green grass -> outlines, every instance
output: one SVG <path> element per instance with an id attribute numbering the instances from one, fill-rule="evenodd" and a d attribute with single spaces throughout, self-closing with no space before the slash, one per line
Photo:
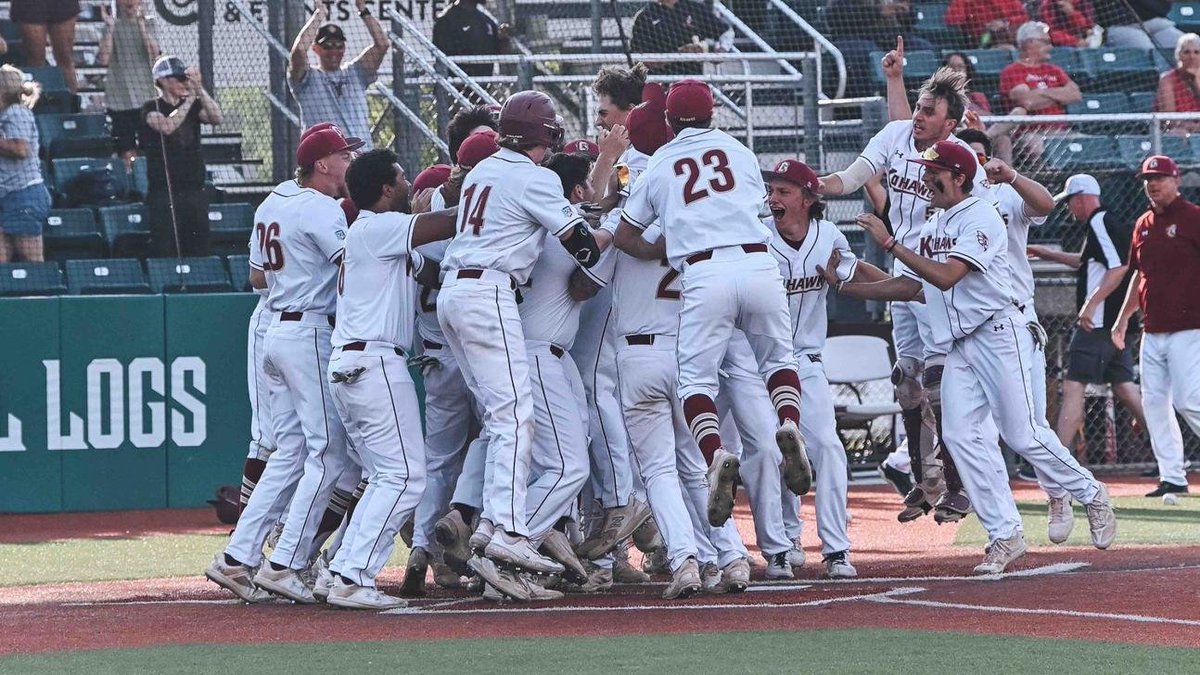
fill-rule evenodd
<path id="1" fill-rule="evenodd" d="M 0 658 L 0 672 L 25 674 L 85 672 L 89 675 L 144 673 L 212 673 L 243 672 L 268 674 L 418 672 L 424 675 L 478 673 L 691 673 L 844 673 L 849 674 L 910 672 L 935 663 L 947 672 L 1087 674 L 1145 672 L 1185 672 L 1196 664 L 1197 650 L 1119 645 L 1105 643 L 890 630 L 861 629 L 596 638 L 486 639 L 410 642 L 279 645 L 179 646 L 132 650 L 95 651 Z"/>
<path id="2" fill-rule="evenodd" d="M 1170 545 L 1200 544 L 1200 499 L 1182 497 L 1175 506 L 1165 505 L 1161 500 L 1134 496 L 1113 498 L 1118 524 L 1117 544 Z M 1026 540 L 1030 545 L 1045 546 L 1052 545 L 1046 535 L 1047 517 L 1046 502 L 1017 502 L 1023 523 Z M 971 517 L 963 521 L 956 535 L 955 544 L 961 546 L 985 546 L 989 539 L 976 517 Z M 1091 544 L 1084 507 L 1075 504 L 1075 526 L 1066 544 L 1086 546 Z"/>
<path id="3" fill-rule="evenodd" d="M 223 535 L 184 535 L 163 534 L 144 537 L 79 539 L 59 540 L 29 544 L 0 544 L 0 586 L 28 585 L 46 583 L 107 581 L 175 577 L 200 577 L 215 553 L 223 548 L 228 539 Z M 408 550 L 400 542 L 388 565 L 402 566 L 407 560 Z"/>

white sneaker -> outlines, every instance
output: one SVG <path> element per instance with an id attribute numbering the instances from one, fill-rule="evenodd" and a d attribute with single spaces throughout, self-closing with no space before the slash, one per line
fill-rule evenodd
<path id="1" fill-rule="evenodd" d="M 724 567 L 721 571 L 720 585 L 724 592 L 731 593 L 741 593 L 745 591 L 749 584 L 750 580 L 750 568 L 749 561 L 745 558 L 738 558 Z"/>
<path id="2" fill-rule="evenodd" d="M 565 533 L 552 529 L 542 542 L 540 550 L 545 552 L 549 558 L 558 562 L 564 566 L 563 576 L 568 582 L 580 585 L 586 583 L 588 576 L 587 570 L 574 552 Z"/>
<path id="3" fill-rule="evenodd" d="M 248 603 L 256 603 L 269 599 L 269 595 L 254 585 L 253 580 L 255 570 L 249 566 L 241 565 L 229 565 L 225 563 L 223 552 L 218 552 L 205 572 L 206 578 L 223 588 L 233 593 L 242 600 Z"/>
<path id="4" fill-rule="evenodd" d="M 1067 541 L 1073 529 L 1074 523 L 1074 514 L 1070 497 L 1051 497 L 1048 501 L 1048 538 L 1052 543 L 1059 544 Z"/>
<path id="5" fill-rule="evenodd" d="M 783 457 L 782 473 L 785 483 L 790 491 L 797 495 L 807 494 L 811 488 L 813 477 L 812 468 L 808 457 L 803 439 L 795 423 L 791 420 L 785 420 L 776 433 L 776 441 Z"/>
<path id="6" fill-rule="evenodd" d="M 531 600 L 537 600 L 541 601 L 562 599 L 566 595 L 562 592 L 557 590 L 547 588 L 534 577 L 528 574 L 520 574 L 518 577 L 525 586 L 529 594 Z"/>
<path id="7" fill-rule="evenodd" d="M 338 607 L 352 609 L 385 610 L 398 608 L 407 606 L 407 602 L 403 599 L 385 594 L 373 587 L 367 587 L 346 583 L 339 577 L 329 589 L 326 602 L 330 605 Z"/>
<path id="8" fill-rule="evenodd" d="M 309 587 L 305 585 L 296 570 L 286 569 L 279 571 L 273 570 L 269 563 L 263 565 L 254 577 L 254 584 L 267 591 L 301 604 L 316 604 L 316 599 Z"/>
<path id="9" fill-rule="evenodd" d="M 537 552 L 526 537 L 510 535 L 498 529 L 484 550 L 485 556 L 499 563 L 508 565 L 524 571 L 540 574 L 560 574 L 564 572 L 563 565 Z"/>
<path id="10" fill-rule="evenodd" d="M 516 601 L 525 602 L 529 601 L 530 597 L 528 588 L 512 573 L 497 567 L 494 561 L 474 555 L 468 562 L 468 567 L 479 575 L 486 585 L 492 587 L 500 593 Z"/>
<path id="11" fill-rule="evenodd" d="M 715 452 L 706 476 L 708 483 L 707 517 L 711 527 L 721 527 L 731 517 L 734 506 L 734 489 L 739 476 L 740 462 L 738 458 L 723 448 L 718 448 Z"/>
<path id="12" fill-rule="evenodd" d="M 824 577 L 832 579 L 848 579 L 857 577 L 857 570 L 850 564 L 847 551 L 841 551 L 824 556 L 823 561 L 825 565 L 825 570 Z"/>
<path id="13" fill-rule="evenodd" d="M 311 568 L 315 574 L 312 590 L 313 596 L 319 601 L 324 602 L 329 593 L 334 581 L 334 576 L 329 567 L 329 564 L 324 555 L 320 555 Z"/>
<path id="14" fill-rule="evenodd" d="M 696 558 L 689 557 L 673 574 L 673 578 L 665 590 L 662 597 L 669 600 L 687 598 L 701 591 L 703 586 Z"/>
<path id="15" fill-rule="evenodd" d="M 982 563 L 974 568 L 975 573 L 983 575 L 990 574 L 1000 574 L 1012 563 L 1024 555 L 1027 550 L 1027 545 L 1022 533 L 1019 532 L 1012 537 L 994 541 L 986 548 L 985 557 Z"/>
<path id="16" fill-rule="evenodd" d="M 1098 492 L 1091 503 L 1085 506 L 1092 540 L 1095 547 L 1102 550 L 1108 548 L 1115 540 L 1117 525 L 1108 490 L 1104 484 L 1100 482 Z"/>
<path id="17" fill-rule="evenodd" d="M 792 549 L 786 552 L 788 564 L 794 569 L 803 568 L 806 562 L 806 556 L 805 552 L 801 546 L 798 538 L 794 544 Z"/>
<path id="18" fill-rule="evenodd" d="M 702 584 L 702 590 L 708 594 L 721 594 L 726 591 L 721 585 L 721 571 L 715 562 L 705 562 L 700 569 L 700 573 Z"/>
<path id="19" fill-rule="evenodd" d="M 776 554 L 768 556 L 763 555 L 767 562 L 765 577 L 770 580 L 787 579 L 795 579 L 794 574 L 789 559 L 789 552 L 781 552 Z"/>

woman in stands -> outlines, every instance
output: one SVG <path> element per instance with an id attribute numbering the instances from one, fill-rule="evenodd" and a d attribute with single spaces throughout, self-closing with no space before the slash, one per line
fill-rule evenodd
<path id="1" fill-rule="evenodd" d="M 973 89 L 977 83 L 975 68 L 965 53 L 956 51 L 946 54 L 942 61 L 942 65 L 951 69 L 965 74 L 970 88 L 968 92 L 968 110 L 981 115 L 991 115 L 990 103 L 985 93 Z"/>
<path id="2" fill-rule="evenodd" d="M 80 12 L 80 0 L 12 0 L 10 8 L 10 18 L 19 25 L 23 41 L 25 62 L 27 66 L 41 67 L 46 65 L 45 51 L 47 40 L 49 40 L 56 66 L 61 69 L 71 93 L 76 93 L 77 85 L 73 51 L 74 47 L 77 17 Z"/>
<path id="3" fill-rule="evenodd" d="M 1200 36 L 1195 33 L 1187 33 L 1180 37 L 1175 48 L 1176 67 L 1163 74 L 1160 79 L 1154 109 L 1159 112 L 1200 112 Z M 1165 123 L 1165 128 L 1178 133 L 1187 133 L 1200 131 L 1200 122 L 1186 121 L 1174 121 Z"/>
<path id="4" fill-rule="evenodd" d="M 51 198 L 44 182 L 39 163 L 39 137 L 32 109 L 41 91 L 35 82 L 25 82 L 23 72 L 9 64 L 0 67 L 0 229 L 0 262 L 7 262 L 15 256 L 25 261 L 40 263 L 43 259 L 42 229 L 50 210 Z"/>

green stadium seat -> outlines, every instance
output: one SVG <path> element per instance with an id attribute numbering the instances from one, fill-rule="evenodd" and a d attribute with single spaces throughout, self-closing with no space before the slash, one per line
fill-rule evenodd
<path id="1" fill-rule="evenodd" d="M 140 204 L 132 204 L 100 208 L 98 211 L 101 230 L 108 242 L 113 256 L 123 256 L 146 257 L 149 253 L 149 245 L 150 235 L 144 205 Z"/>
<path id="2" fill-rule="evenodd" d="M 110 170 L 118 198 L 128 195 L 130 187 L 130 178 L 121 161 L 109 158 L 59 158 L 51 160 L 51 173 L 53 177 L 53 190 L 58 197 L 59 202 L 66 205 L 70 191 L 70 185 L 81 172 L 90 168 L 99 167 L 105 167 Z M 75 204 L 76 206 L 85 205 L 100 205 L 98 204 Z"/>
<path id="3" fill-rule="evenodd" d="M 48 296 L 61 294 L 66 292 L 62 271 L 56 262 L 41 262 L 27 263 L 8 263 L 0 264 L 0 296 L 7 297 L 34 296 Z"/>
<path id="4" fill-rule="evenodd" d="M 1141 112 L 1153 112 L 1156 96 L 1156 92 L 1133 92 L 1129 94 L 1130 108 L 1130 112 L 1140 113 Z"/>
<path id="5" fill-rule="evenodd" d="M 936 53 L 929 51 L 910 51 L 905 53 L 905 65 L 904 76 L 907 83 L 922 82 L 935 72 L 941 66 L 941 61 Z M 877 85 L 886 86 L 886 80 L 880 63 L 886 52 L 882 51 L 872 51 L 869 57 L 872 67 L 872 75 Z"/>
<path id="6" fill-rule="evenodd" d="M 88 114 L 46 114 L 37 116 L 40 147 L 42 154 L 48 157 L 108 157 L 112 151 L 112 141 L 106 115 L 99 113 Z"/>
<path id="7" fill-rule="evenodd" d="M 92 209 L 82 208 L 72 209 L 55 209 L 50 212 L 43 233 L 47 257 L 53 260 L 65 260 L 71 258 L 92 258 L 103 257 L 107 251 L 107 244 L 105 238 L 98 229 Z"/>
<path id="8" fill-rule="evenodd" d="M 1093 136 L 1069 136 L 1055 137 L 1051 136 L 1045 139 L 1042 161 L 1046 170 L 1072 173 L 1092 171 L 1100 171 L 1120 168 L 1121 160 L 1115 140 L 1109 137 Z"/>
<path id="9" fill-rule="evenodd" d="M 77 97 L 71 93 L 62 70 L 55 66 L 45 66 L 35 67 L 29 66 L 22 69 L 28 77 L 39 84 L 41 88 L 41 94 L 33 111 L 38 114 L 51 113 L 71 113 L 77 110 Z"/>
<path id="10" fill-rule="evenodd" d="M 244 291 L 251 291 L 248 279 L 249 271 L 249 255 L 231 255 L 227 256 L 227 265 L 231 281 L 236 289 Z"/>
<path id="11" fill-rule="evenodd" d="M 69 293 L 75 295 L 150 294 L 151 290 L 139 261 L 135 259 L 123 259 L 115 258 L 98 260 L 70 260 L 65 263 Z"/>
<path id="12" fill-rule="evenodd" d="M 1129 98 L 1125 93 L 1085 93 L 1081 101 L 1071 104 L 1066 107 L 1068 114 L 1077 115 L 1107 115 L 1129 113 L 1131 109 Z M 1144 125 L 1133 124 L 1133 126 L 1105 121 L 1099 122 L 1087 122 L 1075 124 L 1081 131 L 1100 134 L 1110 134 L 1121 131 L 1135 131 L 1139 129 L 1146 129 Z"/>
<path id="13" fill-rule="evenodd" d="M 1100 48 L 1079 50 L 1083 65 L 1089 74 L 1088 89 L 1095 91 L 1118 91 L 1123 92 L 1153 90 L 1157 86 L 1159 74 L 1150 52 L 1137 49 L 1110 49 Z"/>
<path id="14" fill-rule="evenodd" d="M 1142 161 L 1153 153 L 1152 146 L 1152 138 L 1148 135 L 1117 135 L 1116 139 L 1124 165 L 1131 169 L 1139 169 Z M 1196 164 L 1193 149 L 1187 137 L 1174 135 L 1161 135 L 1161 153 L 1173 158 L 1180 166 L 1192 166 Z"/>
<path id="15" fill-rule="evenodd" d="M 915 5 L 915 21 L 913 27 L 914 32 L 918 35 L 941 47 L 953 47 L 963 42 L 963 35 L 961 31 L 946 24 L 945 17 L 948 6 L 944 1 L 940 3 L 919 3 Z"/>
<path id="16" fill-rule="evenodd" d="M 1051 52 L 1050 62 L 1060 67 L 1082 88 L 1086 88 L 1089 81 L 1089 74 L 1085 66 L 1079 49 L 1071 47 L 1054 47 Z"/>
<path id="17" fill-rule="evenodd" d="M 8 48 L 7 53 L 0 55 L 0 64 L 8 64 L 20 67 L 24 62 L 23 38 L 20 29 L 15 22 L 5 19 L 0 19 L 0 36 L 6 41 Z"/>
<path id="18" fill-rule="evenodd" d="M 172 258 L 152 258 L 147 260 L 148 275 L 151 291 L 157 293 L 188 293 L 229 292 L 233 290 L 229 275 L 221 258 L 214 256 L 176 259 Z"/>
<path id="19" fill-rule="evenodd" d="M 246 242 L 253 225 L 255 208 L 251 205 L 244 203 L 223 203 L 219 204 L 210 204 L 208 211 L 210 232 L 235 233 L 242 238 L 242 243 Z"/>
<path id="20" fill-rule="evenodd" d="M 994 49 L 974 49 L 972 50 L 962 50 L 975 69 L 976 81 L 972 83 L 972 89 L 979 91 L 989 91 L 998 90 L 1000 74 L 1004 68 L 1011 63 L 1013 59 L 1012 55 L 1008 50 Z M 947 50 L 943 52 L 944 56 L 954 50 Z"/>
<path id="21" fill-rule="evenodd" d="M 130 184 L 131 194 L 144 199 L 148 191 L 148 172 L 146 160 L 140 157 L 133 160 L 132 167 L 132 171 Z"/>

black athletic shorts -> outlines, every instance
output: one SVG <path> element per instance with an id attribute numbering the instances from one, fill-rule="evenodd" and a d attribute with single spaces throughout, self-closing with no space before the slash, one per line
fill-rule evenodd
<path id="1" fill-rule="evenodd" d="M 1133 381 L 1134 377 L 1131 350 L 1128 344 L 1124 350 L 1118 350 L 1112 342 L 1110 330 L 1104 329 L 1096 329 L 1089 332 L 1076 327 L 1069 346 L 1066 379 L 1073 381 L 1091 384 L 1118 384 Z"/>
<path id="2" fill-rule="evenodd" d="M 63 22 L 75 17 L 80 13 L 80 5 L 79 0 L 12 0 L 10 8 L 10 19 L 16 23 L 37 24 L 55 24 Z"/>

